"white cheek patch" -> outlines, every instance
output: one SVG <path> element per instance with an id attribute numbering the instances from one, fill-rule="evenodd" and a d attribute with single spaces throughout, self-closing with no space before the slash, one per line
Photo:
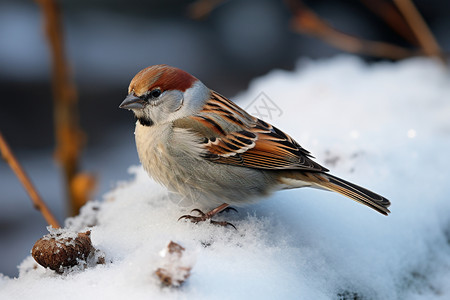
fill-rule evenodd
<path id="1" fill-rule="evenodd" d="M 174 120 L 186 117 L 191 116 L 199 112 L 203 107 L 210 94 L 209 89 L 198 80 L 192 87 L 188 89 L 182 94 L 181 101 L 178 105 L 175 110 L 173 110 L 169 117 L 169 121 L 174 121 Z"/>
<path id="2" fill-rule="evenodd" d="M 175 110 L 175 112 L 179 110 L 180 110 L 184 103 L 184 97 L 182 97 L 179 105 Z"/>
<path id="3" fill-rule="evenodd" d="M 156 124 L 161 124 L 171 122 L 175 120 L 193 115 L 200 111 L 208 98 L 210 90 L 199 81 L 197 81 L 192 87 L 183 92 L 176 90 L 171 90 L 165 91 L 157 102 L 151 103 L 141 110 L 136 110 L 135 114 L 138 119 L 143 118 L 152 120 Z"/>

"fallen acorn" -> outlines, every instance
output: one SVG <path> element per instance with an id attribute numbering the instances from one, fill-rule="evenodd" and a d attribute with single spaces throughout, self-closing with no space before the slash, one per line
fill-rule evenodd
<path id="1" fill-rule="evenodd" d="M 72 267 L 78 265 L 81 261 L 86 262 L 89 256 L 94 253 L 95 249 L 91 244 L 90 231 L 76 234 L 76 233 L 69 234 L 56 231 L 46 235 L 37 241 L 34 245 L 31 253 L 36 262 L 46 268 L 50 268 L 58 273 L 63 273 L 65 268 Z"/>

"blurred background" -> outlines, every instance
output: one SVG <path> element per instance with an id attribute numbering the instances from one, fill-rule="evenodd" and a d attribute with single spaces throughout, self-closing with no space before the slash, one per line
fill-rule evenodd
<path id="1" fill-rule="evenodd" d="M 129 179 L 127 167 L 139 163 L 134 144 L 134 119 L 132 113 L 118 109 L 119 105 L 126 95 L 129 82 L 140 69 L 155 64 L 169 64 L 183 69 L 199 78 L 209 87 L 231 98 L 246 88 L 251 80 L 274 69 L 292 70 L 300 58 L 322 58 L 353 51 L 368 61 L 394 60 L 414 55 L 429 55 L 394 3 L 383 0 L 342 0 L 288 1 L 266 0 L 192 1 L 160 0 L 156 1 L 80 0 L 50 1 L 0 0 L 0 130 L 44 199 L 60 223 L 74 211 L 69 209 L 66 184 L 61 166 L 55 159 L 58 125 L 54 118 L 54 100 L 55 90 L 52 84 L 54 57 L 46 35 L 44 9 L 51 1 L 59 5 L 60 31 L 69 80 L 73 82 L 74 116 L 78 110 L 76 123 L 83 132 L 77 157 L 77 172 L 89 173 L 86 178 L 96 177 L 95 183 L 87 179 L 86 187 L 88 198 L 98 199 L 119 181 Z M 17 276 L 17 266 L 29 253 L 35 241 L 46 233 L 46 223 L 39 212 L 33 208 L 28 196 L 4 160 L 0 164 L 0 273 L 10 276 Z M 450 2 L 443 0 L 416 0 L 414 3 L 428 25 L 444 55 L 450 48 Z M 370 41 L 383 42 L 374 45 Z"/>

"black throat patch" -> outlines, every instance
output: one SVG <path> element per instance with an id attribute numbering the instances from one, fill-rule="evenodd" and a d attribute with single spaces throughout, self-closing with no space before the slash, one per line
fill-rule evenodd
<path id="1" fill-rule="evenodd" d="M 148 126 L 149 127 L 153 125 L 154 123 L 150 118 L 140 117 L 142 118 L 138 118 L 139 123 L 144 126 Z"/>

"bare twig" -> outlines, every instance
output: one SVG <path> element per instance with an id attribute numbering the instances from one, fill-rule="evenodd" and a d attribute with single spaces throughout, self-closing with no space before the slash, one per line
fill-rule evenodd
<path id="1" fill-rule="evenodd" d="M 77 95 L 75 86 L 69 74 L 69 70 L 64 53 L 64 47 L 60 13 L 60 8 L 55 0 L 35 0 L 41 7 L 44 18 L 45 29 L 52 55 L 52 69 L 53 77 L 52 82 L 54 98 L 54 118 L 56 142 L 55 156 L 63 168 L 70 205 L 70 213 L 73 215 L 78 213 L 79 209 L 84 203 L 79 203 L 76 199 L 88 199 L 89 190 L 79 191 L 73 189 L 78 186 L 72 183 L 77 178 L 78 168 L 78 160 L 85 138 L 84 134 L 79 126 L 79 119 L 77 105 Z M 76 195 L 85 194 L 81 198 Z M 89 180 L 94 181 L 92 175 Z"/>
<path id="2" fill-rule="evenodd" d="M 58 222 L 39 195 L 36 189 L 11 150 L 3 136 L 0 131 L 0 151 L 3 157 L 8 164 L 16 175 L 19 180 L 22 184 L 26 191 L 29 195 L 32 201 L 35 208 L 41 212 L 47 223 L 55 228 L 59 228 L 60 226 Z"/>
<path id="3" fill-rule="evenodd" d="M 198 0 L 189 5 L 188 11 L 188 15 L 193 19 L 203 19 L 210 15 L 211 12 L 218 6 L 222 4 L 225 0 Z"/>
<path id="4" fill-rule="evenodd" d="M 428 26 L 415 6 L 410 0 L 394 0 L 394 2 L 407 21 L 410 27 L 415 34 L 419 42 L 423 49 L 424 53 L 430 56 L 441 56 L 441 50 L 437 42 Z"/>
<path id="5" fill-rule="evenodd" d="M 369 9 L 379 17 L 396 32 L 401 36 L 407 41 L 413 45 L 419 46 L 419 43 L 415 35 L 412 31 L 409 25 L 405 20 L 403 16 L 398 10 L 396 6 L 390 1 L 382 0 L 361 0 L 362 3 L 366 5 Z"/>
<path id="6" fill-rule="evenodd" d="M 348 52 L 369 55 L 379 57 L 394 59 L 401 59 L 419 54 L 413 52 L 408 49 L 398 46 L 383 42 L 365 40 L 340 32 L 324 21 L 319 18 L 315 13 L 304 5 L 296 1 L 288 1 L 291 5 L 292 10 L 294 14 L 294 18 L 292 22 L 293 29 L 298 32 L 315 36 L 321 39 L 337 48 L 341 49 Z"/>

